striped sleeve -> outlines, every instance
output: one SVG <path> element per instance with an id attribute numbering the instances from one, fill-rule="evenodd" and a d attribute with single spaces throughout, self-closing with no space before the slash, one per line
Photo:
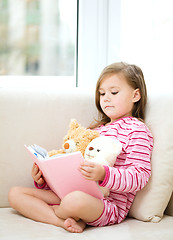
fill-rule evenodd
<path id="1" fill-rule="evenodd" d="M 135 192 L 141 190 L 145 186 L 149 179 L 151 172 L 150 160 L 151 156 L 152 144 L 152 138 L 145 128 L 141 128 L 134 130 L 129 133 L 127 142 L 124 150 L 125 160 L 124 164 L 118 164 L 113 167 L 105 166 L 106 175 L 104 181 L 100 183 L 100 186 L 106 187 L 113 191 L 126 192 Z"/>

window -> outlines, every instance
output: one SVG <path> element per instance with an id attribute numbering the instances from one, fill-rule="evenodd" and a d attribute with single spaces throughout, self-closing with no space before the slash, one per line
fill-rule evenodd
<path id="1" fill-rule="evenodd" d="M 21 76 L 14 78 L 8 83 L 6 76 L 0 77 L 0 82 L 11 86 L 21 82 L 26 86 L 27 80 L 30 85 L 47 86 L 76 86 L 94 88 L 100 73 L 105 66 L 113 62 L 122 61 L 139 65 L 142 69 L 144 73 L 147 85 L 149 91 L 173 91 L 173 84 L 172 80 L 173 72 L 173 61 L 172 57 L 173 53 L 173 35 L 172 31 L 173 25 L 172 4 L 172 0 L 85 0 L 0 0 L 1 15 L 0 18 L 0 35 L 1 39 L 0 46 L 0 74 L 3 75 L 6 71 L 5 67 L 9 44 L 2 50 L 2 44 L 6 43 L 11 44 L 11 40 L 7 40 L 8 34 L 5 24 L 12 11 L 19 12 L 18 17 L 14 15 L 9 24 L 10 29 L 16 30 L 15 37 L 20 35 L 24 24 L 28 23 L 27 32 L 27 40 L 22 48 L 27 52 L 27 58 L 23 59 L 19 57 L 19 53 L 14 52 L 11 58 L 17 64 L 17 68 L 25 63 L 24 69 L 26 77 Z M 17 28 L 13 25 L 17 17 L 21 19 L 17 23 Z M 14 67 L 10 60 L 10 68 Z M 19 9 L 27 9 L 27 11 L 23 11 Z M 36 76 L 29 77 L 34 74 Z"/>
<path id="2" fill-rule="evenodd" d="M 77 0 L 15 0 L 0 0 L 0 9 L 1 13 L 0 18 L 0 36 L 1 40 L 0 45 L 0 75 L 12 76 L 20 76 L 15 80 L 15 84 L 17 84 L 16 80 L 25 85 L 28 79 L 30 83 L 34 80 L 34 85 L 37 84 L 43 83 L 48 76 L 51 81 L 55 82 L 60 75 L 61 77 L 61 85 L 67 81 L 72 82 L 75 86 L 76 76 L 76 54 L 77 46 L 76 42 L 77 28 Z M 22 76 L 45 76 L 42 78 L 31 77 L 25 78 Z M 9 78 L 6 78 L 5 81 L 8 82 Z"/>

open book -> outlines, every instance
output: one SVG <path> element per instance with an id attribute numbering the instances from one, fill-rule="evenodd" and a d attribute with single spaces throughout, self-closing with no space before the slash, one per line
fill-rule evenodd
<path id="1" fill-rule="evenodd" d="M 94 181 L 88 180 L 83 177 L 79 170 L 80 163 L 85 160 L 80 152 L 76 152 L 67 154 L 62 154 L 49 157 L 47 151 L 43 148 L 37 145 L 29 146 L 25 146 L 34 162 L 36 163 L 42 172 L 44 178 L 48 185 L 51 189 L 53 191 L 62 199 L 64 196 L 73 191 L 82 191 L 95 197 L 100 199 L 104 197 L 96 182 Z"/>

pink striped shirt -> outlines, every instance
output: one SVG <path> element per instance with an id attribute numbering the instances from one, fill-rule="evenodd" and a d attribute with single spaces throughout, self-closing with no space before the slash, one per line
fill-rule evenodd
<path id="1" fill-rule="evenodd" d="M 98 226 L 110 225 L 115 223 L 119 223 L 125 219 L 128 213 L 137 191 L 141 190 L 147 183 L 151 174 L 151 169 L 150 162 L 151 154 L 153 146 L 153 138 L 151 133 L 145 124 L 137 119 L 133 117 L 125 117 L 114 122 L 106 126 L 103 125 L 97 129 L 101 135 L 106 136 L 110 136 L 116 138 L 123 144 L 122 151 L 116 160 L 114 167 L 104 166 L 106 171 L 106 175 L 104 181 L 99 183 L 100 186 L 107 187 L 110 191 L 110 196 L 103 199 L 104 204 L 104 208 L 103 212 L 100 217 L 93 222 L 88 223 L 89 225 Z M 46 183 L 41 186 L 35 184 L 37 188 L 49 189 Z"/>
<path id="2" fill-rule="evenodd" d="M 153 138 L 151 133 L 145 124 L 137 119 L 133 117 L 125 117 L 105 126 L 103 125 L 97 129 L 101 135 L 106 136 L 110 136 L 116 138 L 123 144 L 122 151 L 116 160 L 114 167 L 105 166 L 106 174 L 104 181 L 100 182 L 100 186 L 107 187 L 110 191 L 110 195 L 106 199 L 110 201 L 112 205 L 116 205 L 117 212 L 116 214 L 117 218 L 116 223 L 120 223 L 127 215 L 131 206 L 137 191 L 141 190 L 147 183 L 149 179 L 151 172 L 150 159 L 153 146 Z M 93 224 L 96 225 L 98 220 L 99 223 L 99 219 Z M 112 223 L 107 223 L 108 225 Z"/>

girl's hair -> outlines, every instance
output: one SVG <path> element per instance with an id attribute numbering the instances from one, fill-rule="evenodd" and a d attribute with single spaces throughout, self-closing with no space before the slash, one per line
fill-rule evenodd
<path id="1" fill-rule="evenodd" d="M 145 118 L 145 107 L 147 99 L 147 93 L 146 86 L 143 73 L 141 69 L 137 66 L 132 64 L 128 64 L 124 62 L 117 62 L 119 63 L 114 63 L 105 67 L 101 73 L 96 85 L 95 99 L 95 103 L 99 113 L 99 118 L 96 122 L 96 123 L 90 126 L 90 128 L 94 128 L 99 126 L 110 122 L 110 118 L 106 115 L 104 113 L 101 108 L 100 103 L 100 95 L 99 91 L 100 85 L 103 79 L 112 75 L 117 74 L 122 74 L 125 78 L 127 82 L 131 87 L 135 89 L 139 89 L 141 97 L 139 101 L 134 103 L 134 106 L 132 110 L 132 116 L 137 118 L 143 121 Z"/>

